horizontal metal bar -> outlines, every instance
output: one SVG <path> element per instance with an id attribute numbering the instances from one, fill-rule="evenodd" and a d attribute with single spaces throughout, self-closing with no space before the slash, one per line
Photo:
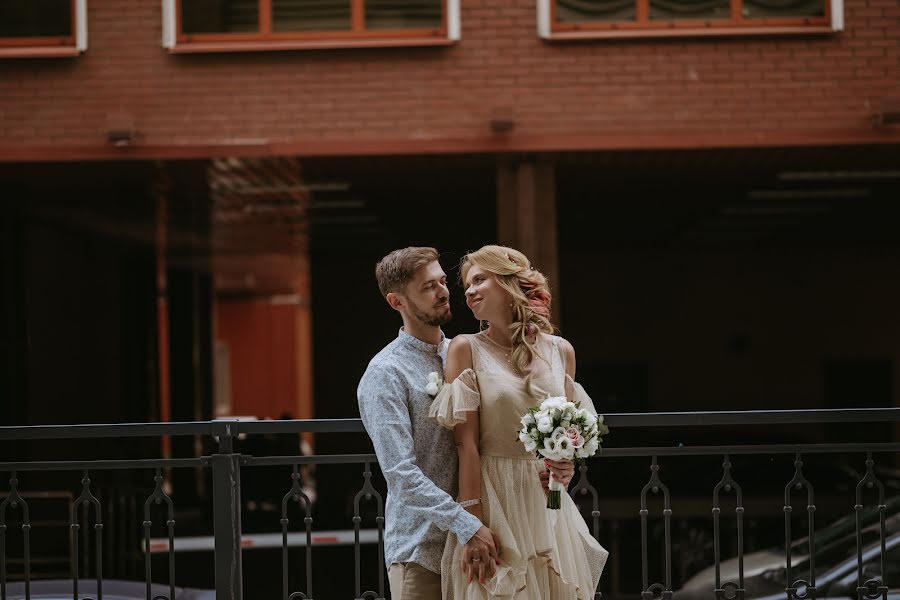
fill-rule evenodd
<path id="1" fill-rule="evenodd" d="M 167 435 L 179 436 L 184 435 L 217 435 L 224 422 L 216 421 L 200 421 L 196 422 L 137 423 L 105 424 L 55 425 L 9 426 L 0 427 L 0 441 L 13 440 L 46 439 L 99 438 L 118 437 L 149 437 Z M 228 421 L 229 424 L 237 421 Z"/>
<path id="2" fill-rule="evenodd" d="M 304 464 L 358 464 L 368 462 L 377 462 L 377 456 L 374 454 L 345 454 L 341 455 L 323 455 L 301 456 L 279 456 L 263 457 L 241 456 L 241 464 L 245 466 L 260 466 Z"/>
<path id="3" fill-rule="evenodd" d="M 165 423 L 90 424 L 82 425 L 56 425 L 0 427 L 0 440 L 53 439 L 119 437 L 139 437 L 169 435 L 226 435 L 276 433 L 364 433 L 365 429 L 360 419 L 326 419 L 250 421 L 221 419 L 212 421 Z M 606 424 L 615 428 L 638 427 L 652 427 L 786 425 L 832 423 L 900 422 L 900 408 L 863 408 L 859 409 L 832 409 L 721 411 L 643 413 L 617 413 L 604 415 Z"/>
<path id="4" fill-rule="evenodd" d="M 592 458 L 615 457 L 678 456 L 719 455 L 728 454 L 733 455 L 796 454 L 836 453 L 853 452 L 895 452 L 900 451 L 900 443 L 836 443 L 838 444 L 772 445 L 699 446 L 612 448 L 604 448 Z"/>
<path id="5" fill-rule="evenodd" d="M 8 462 L 0 463 L 0 472 L 19 471 L 23 472 L 34 471 L 100 470 L 138 469 L 200 467 L 208 466 L 210 462 L 209 457 L 201 457 L 200 458 L 166 459 L 103 460 L 85 461 L 48 461 Z"/>
<path id="6" fill-rule="evenodd" d="M 347 419 L 319 419 L 285 420 L 243 421 L 236 422 L 235 429 L 238 433 L 253 434 L 267 433 L 271 434 L 280 433 L 348 433 L 355 432 L 366 433 L 361 419 L 353 418 Z"/>
<path id="7" fill-rule="evenodd" d="M 817 409 L 795 410 L 764 410 L 685 412 L 639 413 L 618 413 L 605 415 L 605 423 L 610 427 L 664 427 L 687 426 L 753 425 L 838 423 L 881 422 L 900 422 L 900 408 L 862 408 L 860 409 Z"/>
<path id="8" fill-rule="evenodd" d="M 663 456 L 737 455 L 846 453 L 851 452 L 900 452 L 900 443 L 838 443 L 834 444 L 791 444 L 653 447 L 618 448 L 604 448 L 594 458 L 609 458 Z M 21 471 L 86 470 L 113 470 L 117 469 L 207 467 L 212 462 L 209 456 L 197 458 L 77 461 L 43 461 L 0 463 L 0 472 Z M 251 467 L 258 466 L 326 464 L 346 464 L 377 463 L 377 456 L 373 454 L 335 454 L 329 455 L 256 457 L 246 455 L 240 456 L 240 465 Z"/>
<path id="9" fill-rule="evenodd" d="M 355 530 L 323 530 L 312 533 L 312 546 L 330 546 L 353 545 L 355 541 Z M 283 543 L 282 534 L 278 533 L 241 533 L 241 550 L 271 548 L 281 548 Z M 214 550 L 214 536 L 207 536 L 175 537 L 175 552 L 178 553 Z M 168 538 L 150 538 L 150 554 L 168 552 L 170 546 Z M 378 544 L 378 529 L 361 529 L 359 543 L 364 544 Z M 302 547 L 306 545 L 306 532 L 289 532 L 287 546 L 292 547 Z M 146 546 L 143 540 L 140 547 L 146 554 Z"/>

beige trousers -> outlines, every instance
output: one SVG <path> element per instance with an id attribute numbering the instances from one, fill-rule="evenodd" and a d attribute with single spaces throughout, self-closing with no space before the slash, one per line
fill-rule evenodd
<path id="1" fill-rule="evenodd" d="M 391 564 L 388 573 L 389 583 L 392 600 L 441 600 L 441 576 L 413 562 Z"/>

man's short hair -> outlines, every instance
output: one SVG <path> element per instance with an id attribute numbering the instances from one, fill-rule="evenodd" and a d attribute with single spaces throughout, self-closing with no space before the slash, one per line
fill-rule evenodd
<path id="1" fill-rule="evenodd" d="M 391 292 L 402 293 L 407 285 L 413 278 L 418 268 L 439 259 L 439 252 L 433 247 L 408 247 L 392 251 L 376 264 L 375 273 L 380 292 L 384 296 Z"/>

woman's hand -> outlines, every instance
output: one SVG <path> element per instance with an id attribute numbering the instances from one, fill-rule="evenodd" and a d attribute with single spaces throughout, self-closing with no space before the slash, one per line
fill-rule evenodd
<path id="1" fill-rule="evenodd" d="M 548 469 L 540 473 L 540 479 L 545 492 L 548 491 L 549 478 L 551 472 L 555 480 L 567 488 L 574 476 L 574 461 L 566 460 L 557 461 L 548 459 L 544 459 L 544 464 Z"/>

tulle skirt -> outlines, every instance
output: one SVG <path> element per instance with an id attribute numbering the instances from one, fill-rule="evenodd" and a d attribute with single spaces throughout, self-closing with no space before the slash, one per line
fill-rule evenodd
<path id="1" fill-rule="evenodd" d="M 594 539 L 572 499 L 566 493 L 562 493 L 562 507 L 558 510 L 546 509 L 546 497 L 537 474 L 544 470 L 543 462 L 536 459 L 524 459 L 493 456 L 481 456 L 483 517 L 486 524 L 500 539 L 500 565 L 494 577 L 482 584 L 476 580 L 469 583 L 460 568 L 463 548 L 451 532 L 442 559 L 442 590 L 444 600 L 476 600 L 499 599 L 532 600 L 592 600 L 609 553 Z"/>

